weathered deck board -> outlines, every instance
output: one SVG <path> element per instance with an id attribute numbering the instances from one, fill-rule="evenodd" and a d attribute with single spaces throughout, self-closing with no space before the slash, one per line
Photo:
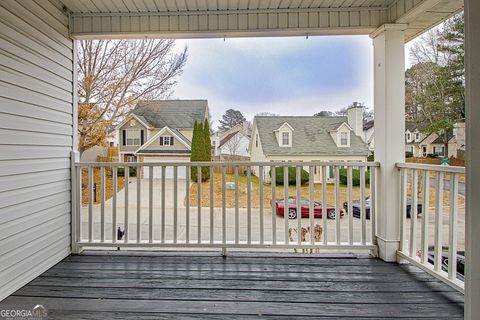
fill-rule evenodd
<path id="1" fill-rule="evenodd" d="M 441 318 L 454 319 L 463 317 L 463 296 L 449 287 L 415 267 L 382 262 L 376 259 L 357 258 L 353 255 L 324 257 L 306 255 L 259 253 L 255 254 L 233 253 L 225 259 L 215 253 L 158 253 L 150 255 L 146 253 L 96 253 L 88 255 L 70 256 L 1 303 L 1 307 L 17 305 L 42 304 L 49 309 L 49 319 L 250 319 L 262 317 L 270 319 L 315 318 L 357 318 L 380 319 L 407 318 Z"/>

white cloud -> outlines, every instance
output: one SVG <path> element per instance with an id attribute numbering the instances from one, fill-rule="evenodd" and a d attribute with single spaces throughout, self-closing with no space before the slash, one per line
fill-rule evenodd
<path id="1" fill-rule="evenodd" d="M 247 119 L 251 119 L 256 113 L 267 111 L 285 115 L 310 115 L 322 110 L 337 110 L 350 104 L 354 101 L 364 102 L 370 108 L 373 104 L 373 53 L 371 40 L 367 37 L 317 37 L 307 40 L 303 38 L 267 38 L 245 39 L 216 39 L 177 41 L 177 46 L 182 48 L 186 43 L 189 47 L 189 59 L 173 96 L 180 99 L 208 99 L 215 127 L 226 109 L 233 108 L 241 111 Z M 259 85 L 266 81 L 272 81 L 266 87 Z M 292 66 L 291 59 L 297 59 Z M 262 95 L 261 90 L 267 90 Z M 249 100 L 249 95 L 255 98 Z"/>

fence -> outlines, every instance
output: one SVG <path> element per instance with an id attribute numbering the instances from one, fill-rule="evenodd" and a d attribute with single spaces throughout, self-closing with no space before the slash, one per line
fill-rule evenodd
<path id="1" fill-rule="evenodd" d="M 74 175 L 75 209 L 72 229 L 74 250 L 79 250 L 83 247 L 198 247 L 221 248 L 224 252 L 228 248 L 269 248 L 375 250 L 375 175 L 379 163 L 345 162 L 282 162 L 248 163 L 194 162 L 188 163 L 76 163 Z M 295 167 L 295 186 L 289 186 L 288 179 L 289 170 L 283 170 L 283 184 L 276 184 L 275 173 L 277 168 Z M 190 172 L 192 167 L 196 167 L 201 182 L 202 167 L 206 167 L 211 180 L 199 184 L 191 181 Z M 353 168 L 360 169 L 360 186 L 354 187 L 352 181 Z M 100 175 L 98 189 L 98 204 L 94 203 L 94 177 L 96 173 Z M 313 178 L 314 166 L 322 172 L 322 184 L 314 184 Z M 334 167 L 334 184 L 326 184 L 327 167 Z M 347 168 L 347 186 L 342 186 L 340 182 L 340 168 Z M 118 190 L 118 168 L 124 168 L 123 190 Z M 303 168 L 308 168 L 309 180 L 306 185 L 301 185 L 301 173 Z M 265 169 L 273 173 L 270 183 L 263 181 Z M 191 190 L 195 190 L 197 203 L 191 206 Z M 106 199 L 106 184 L 111 185 L 111 199 Z M 88 191 L 82 194 L 82 177 Z M 240 180 L 244 181 L 245 192 L 240 191 Z M 370 175 L 370 186 L 366 187 L 366 174 Z M 128 174 L 131 167 L 136 168 L 136 175 Z M 82 197 L 87 197 L 86 205 L 82 207 Z M 239 205 L 241 197 L 245 197 L 245 205 Z M 227 173 L 227 168 L 233 168 L 233 173 Z M 107 176 L 105 172 L 111 170 L 112 176 Z M 235 204 L 228 208 L 229 200 Z"/>

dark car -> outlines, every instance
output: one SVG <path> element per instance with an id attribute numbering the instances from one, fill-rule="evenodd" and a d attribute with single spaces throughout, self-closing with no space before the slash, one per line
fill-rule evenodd
<path id="1" fill-rule="evenodd" d="M 352 206 L 353 216 L 357 218 L 360 218 L 361 214 L 361 205 L 359 200 L 353 200 L 352 202 Z M 366 215 L 366 219 L 370 219 L 370 197 L 366 197 L 364 202 Z M 411 200 L 407 198 L 407 213 L 406 211 L 407 218 L 411 218 Z M 417 208 L 418 212 L 418 214 L 422 214 L 423 202 L 420 200 L 418 200 Z M 348 211 L 348 202 L 344 202 L 343 206 L 346 211 Z"/>
<path id="2" fill-rule="evenodd" d="M 288 215 L 289 219 L 294 219 L 297 217 L 297 213 L 296 198 L 291 196 L 288 200 L 289 207 L 288 210 Z M 308 199 L 301 198 L 300 202 L 301 206 L 301 218 L 309 218 L 309 207 L 310 203 Z M 283 199 L 276 200 L 276 211 L 277 215 L 284 216 L 285 208 Z M 321 202 L 314 202 L 314 218 L 322 218 L 322 212 L 323 208 Z M 327 218 L 334 219 L 336 215 L 335 207 L 327 204 L 326 208 L 327 214 Z M 345 213 L 343 209 L 339 209 L 342 217 Z"/>
<path id="3" fill-rule="evenodd" d="M 465 259 L 464 253 L 463 251 L 459 251 L 457 252 L 456 261 L 456 276 L 458 280 L 463 281 L 464 281 Z M 442 251 L 442 255 L 441 260 L 442 270 L 446 272 L 448 272 L 448 248 L 443 246 Z M 430 248 L 429 246 L 428 257 L 428 262 L 433 265 L 434 263 L 434 248 L 432 245 Z M 420 251 L 416 253 L 418 254 L 416 255 L 420 257 Z"/>

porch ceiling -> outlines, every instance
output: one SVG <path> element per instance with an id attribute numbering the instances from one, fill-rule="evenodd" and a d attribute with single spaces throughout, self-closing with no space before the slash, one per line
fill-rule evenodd
<path id="1" fill-rule="evenodd" d="M 154 37 L 189 38 L 200 37 L 232 37 L 310 35 L 335 35 L 370 34 L 384 23 L 404 23 L 408 25 L 405 41 L 407 41 L 463 9 L 463 0 L 248 0 L 90 0 L 52 0 L 71 13 L 71 34 L 79 38 L 117 37 L 115 38 Z"/>

